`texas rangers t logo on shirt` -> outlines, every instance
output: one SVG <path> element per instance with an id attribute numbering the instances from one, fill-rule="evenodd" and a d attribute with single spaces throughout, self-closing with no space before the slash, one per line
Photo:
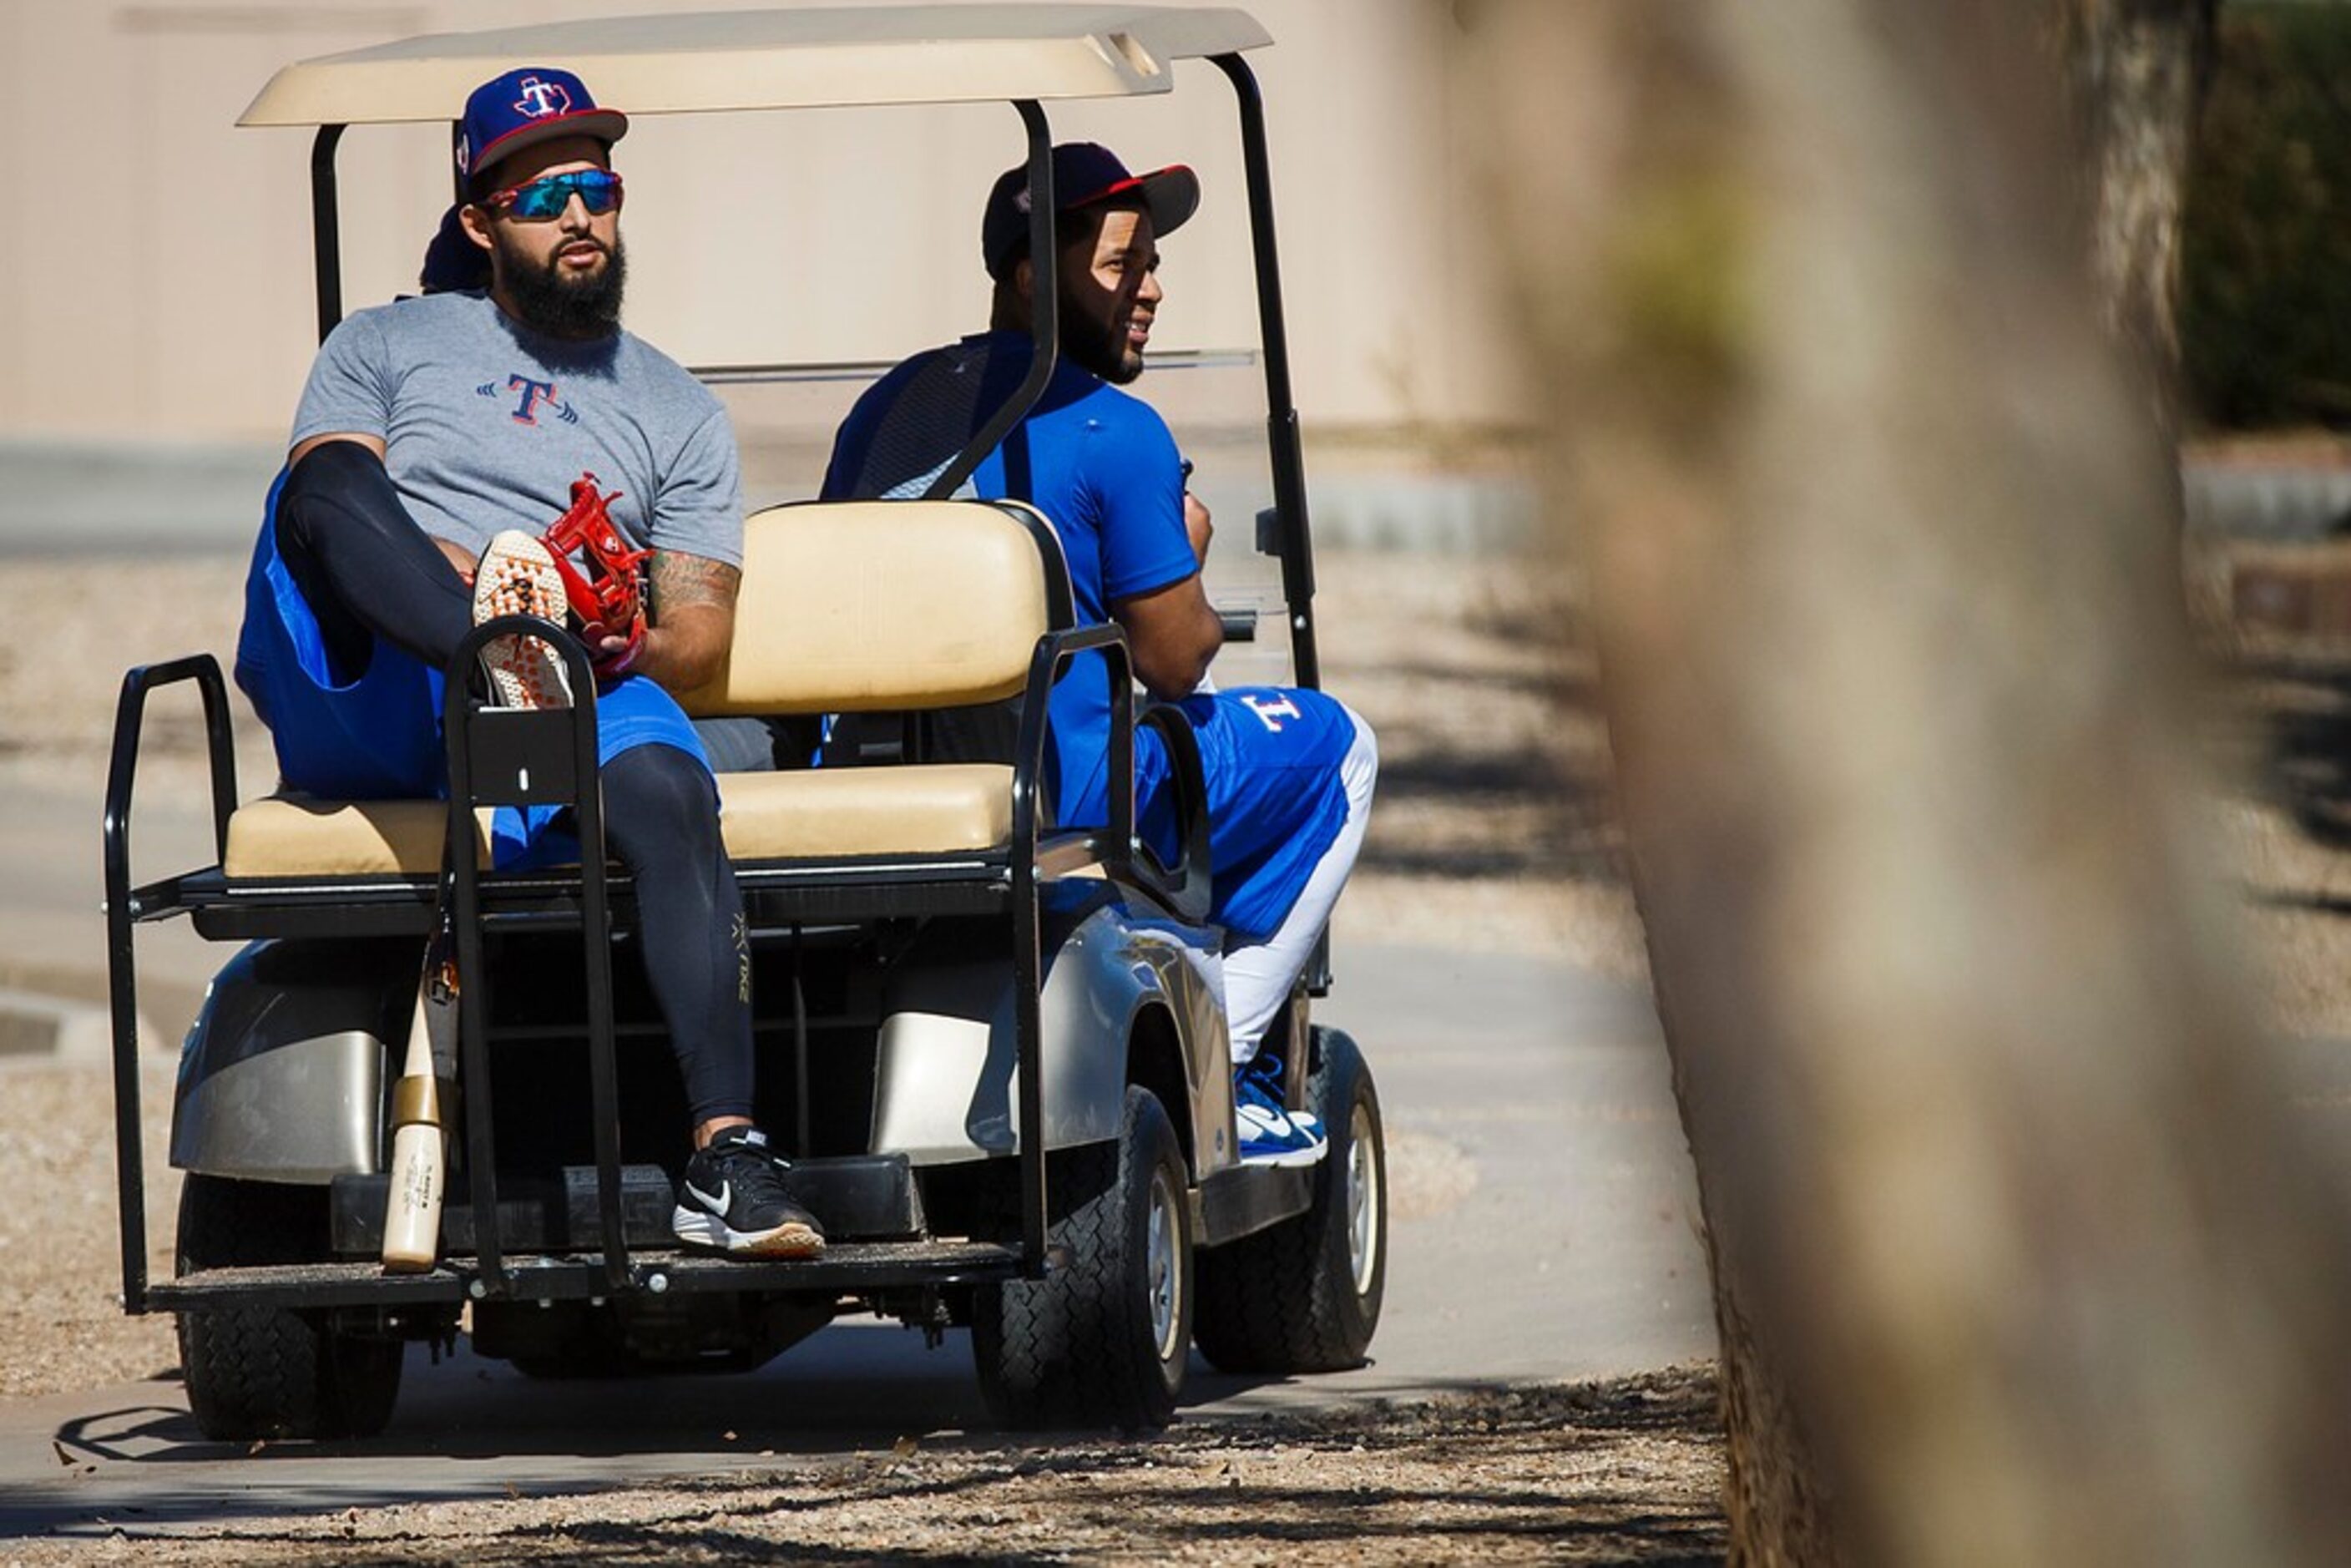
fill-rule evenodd
<path id="1" fill-rule="evenodd" d="M 512 412 L 512 417 L 519 423 L 537 424 L 536 409 L 541 402 L 553 403 L 556 391 L 554 383 L 529 379 L 518 373 L 508 377 L 507 390 L 519 392 L 520 399 Z"/>
<path id="2" fill-rule="evenodd" d="M 508 376 L 502 391 L 497 382 L 486 382 L 475 388 L 475 395 L 486 399 L 501 399 L 507 393 L 518 394 L 508 413 L 515 423 L 538 426 L 538 411 L 544 407 L 564 424 L 578 425 L 581 418 L 576 407 L 558 399 L 556 382 L 536 379 L 517 372 Z"/>
<path id="3" fill-rule="evenodd" d="M 522 97 L 512 106 L 517 112 L 528 118 L 537 119 L 569 111 L 570 102 L 568 91 L 561 84 L 544 82 L 535 76 L 525 78 L 517 88 Z"/>

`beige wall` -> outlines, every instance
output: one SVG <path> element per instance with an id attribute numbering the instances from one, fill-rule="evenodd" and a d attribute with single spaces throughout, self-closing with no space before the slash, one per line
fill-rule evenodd
<path id="1" fill-rule="evenodd" d="M 708 9 L 724 0 L 419 3 L 0 0 L 0 181 L 11 196 L 0 256 L 0 434 L 158 440 L 269 440 L 284 426 L 313 346 L 305 131 L 234 130 L 233 121 L 277 65 L 418 32 L 497 26 L 617 10 Z M 982 107 L 640 118 L 621 155 L 630 183 L 631 325 L 687 361 L 883 359 L 971 328 L 985 315 L 975 231 L 986 183 L 1021 152 L 1018 120 L 1007 107 Z M 1480 231 L 1450 188 L 1438 49 L 1450 8 L 1429 0 L 1256 0 L 1278 46 L 1253 57 L 1268 89 L 1299 400 L 1311 424 L 1490 421 L 1514 410 L 1465 329 Z M 1165 99 L 1053 107 L 1056 134 L 1109 141 L 1134 165 L 1186 160 L 1203 172 L 1203 215 L 1167 246 L 1162 347 L 1230 348 L 1257 342 L 1232 98 L 1212 67 L 1187 64 Z M 411 286 L 421 247 L 447 197 L 445 130 L 355 128 L 341 152 L 346 306 L 381 301 Z"/>

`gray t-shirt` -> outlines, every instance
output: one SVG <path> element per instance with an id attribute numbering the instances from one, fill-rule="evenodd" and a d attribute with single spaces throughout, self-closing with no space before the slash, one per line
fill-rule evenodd
<path id="1" fill-rule="evenodd" d="M 411 298 L 356 312 L 331 332 L 314 362 L 295 421 L 290 445 L 327 433 L 368 434 L 386 442 L 386 467 L 412 517 L 429 534 L 478 551 L 502 528 L 540 532 L 569 508 L 571 482 L 591 471 L 604 492 L 621 491 L 611 516 L 638 545 L 740 565 L 743 522 L 737 450 L 722 404 L 677 363 L 626 331 L 590 344 L 549 338 L 520 326 L 481 292 L 460 292 Z"/>

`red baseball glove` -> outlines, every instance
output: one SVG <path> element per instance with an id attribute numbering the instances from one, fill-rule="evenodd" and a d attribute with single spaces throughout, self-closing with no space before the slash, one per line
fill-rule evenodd
<path id="1" fill-rule="evenodd" d="M 615 676 L 628 669 L 642 647 L 646 627 L 643 568 L 653 551 L 631 549 L 609 516 L 609 505 L 622 494 L 600 495 L 595 475 L 586 472 L 571 486 L 572 506 L 542 537 L 564 582 L 569 609 L 579 634 L 590 646 L 597 673 Z M 606 638 L 625 637 L 626 647 L 610 653 L 595 652 Z"/>

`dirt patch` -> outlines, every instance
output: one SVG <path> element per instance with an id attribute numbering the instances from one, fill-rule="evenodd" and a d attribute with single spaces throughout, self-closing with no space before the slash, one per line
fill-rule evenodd
<path id="1" fill-rule="evenodd" d="M 12 627 L 5 665 L 0 667 L 0 789 L 21 787 L 86 792 L 94 808 L 102 796 L 118 697 L 126 669 L 195 653 L 211 653 L 230 671 L 243 604 L 244 562 L 223 559 L 137 563 L 110 559 L 10 561 Z M 193 687 L 176 687 L 152 696 L 138 768 L 140 793 L 201 800 L 207 787 L 201 706 Z M 241 695 L 232 695 L 242 794 L 266 793 L 276 776 L 266 734 Z"/>
<path id="2" fill-rule="evenodd" d="M 11 1283 L 0 1295 L 0 1398 L 18 1398 L 152 1377 L 178 1364 L 176 1343 L 169 1316 L 127 1317 L 121 1310 L 110 1075 L 99 1068 L 16 1065 L 0 1070 L 0 1170 L 7 1174 L 12 1199 L 0 1207 L 0 1266 Z M 172 1248 L 180 1178 L 165 1161 L 173 1070 L 171 1059 L 149 1059 L 141 1075 L 151 1276 L 168 1277 L 172 1271 Z"/>
<path id="3" fill-rule="evenodd" d="M 1342 938 L 1553 956 L 1616 977 L 1646 977 L 1643 936 L 1623 869 L 1604 725 L 1597 703 L 1597 661 L 1579 639 L 1580 610 L 1572 580 L 1542 564 L 1521 559 L 1341 554 L 1318 562 L 1325 683 L 1374 725 L 1382 751 L 1379 793 L 1364 855 L 1333 923 Z"/>
<path id="4" fill-rule="evenodd" d="M 592 1494 L 348 1510 L 322 1515 L 222 1522 L 199 1542 L 117 1521 L 112 1537 L 85 1543 L 26 1542 L 5 1556 L 29 1565 L 129 1557 L 152 1564 L 252 1563 L 392 1563 L 774 1562 L 1208 1562 L 1292 1565 L 1501 1562 L 1684 1563 L 1719 1561 L 1728 1541 L 1718 1501 L 1722 1478 L 1712 1375 L 1687 1368 L 1608 1385 L 1513 1389 L 1308 1416 L 1186 1423 L 1150 1440 L 914 1443 L 782 1471 L 753 1461 L 726 1477 Z"/>

